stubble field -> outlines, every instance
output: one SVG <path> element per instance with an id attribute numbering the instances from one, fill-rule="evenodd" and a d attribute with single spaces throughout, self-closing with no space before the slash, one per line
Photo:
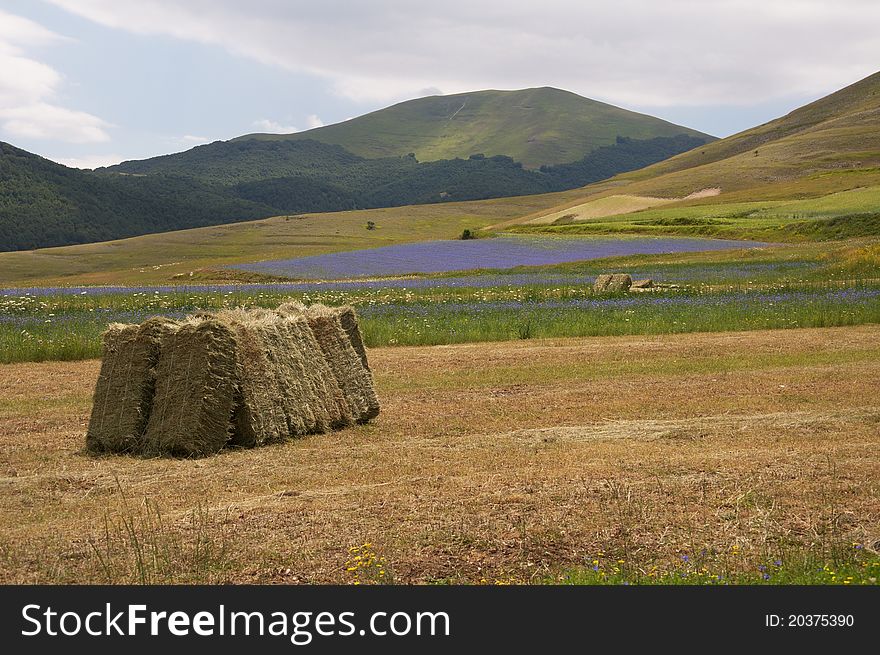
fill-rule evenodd
<path id="1" fill-rule="evenodd" d="M 373 424 L 256 450 L 228 452 L 202 460 L 95 458 L 81 452 L 98 361 L 9 364 L 0 369 L 0 582 L 473 583 L 525 583 L 592 578 L 761 582 L 796 568 L 811 581 L 837 582 L 870 581 L 875 572 L 880 520 L 878 447 L 880 439 L 880 325 L 839 328 L 536 340 L 481 344 L 374 349 L 369 351 L 384 411 Z"/>

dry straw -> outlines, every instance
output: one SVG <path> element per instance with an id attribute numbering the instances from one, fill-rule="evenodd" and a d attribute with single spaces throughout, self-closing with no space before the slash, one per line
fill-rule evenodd
<path id="1" fill-rule="evenodd" d="M 607 274 L 602 274 L 596 277 L 594 284 L 593 289 L 595 293 L 604 293 L 607 289 L 613 275 Z"/>
<path id="2" fill-rule="evenodd" d="M 355 310 L 349 306 L 344 306 L 337 309 L 337 317 L 341 326 L 349 338 L 353 348 L 361 360 L 364 371 L 364 391 L 367 403 L 367 411 L 360 419 L 362 423 L 376 417 L 380 412 L 380 406 L 376 392 L 371 370 L 368 362 L 366 350 Z"/>
<path id="3" fill-rule="evenodd" d="M 342 327 L 345 331 L 354 349 L 360 358 L 363 366 L 366 370 L 370 370 L 362 334 L 359 327 L 357 316 L 353 308 L 349 306 L 344 306 L 338 309 L 338 317 Z"/>
<path id="4" fill-rule="evenodd" d="M 340 316 L 344 312 L 354 312 L 348 307 L 334 309 L 317 304 L 307 307 L 306 314 L 308 323 L 329 364 L 357 422 L 365 422 L 379 414 L 379 404 L 375 392 L 371 373 L 354 346 L 348 332 L 344 328 Z"/>
<path id="5" fill-rule="evenodd" d="M 612 293 L 616 293 L 628 291 L 632 284 L 632 277 L 628 274 L 613 274 L 608 284 L 606 291 Z"/>
<path id="6" fill-rule="evenodd" d="M 270 356 L 271 333 L 274 326 L 273 317 L 265 312 L 237 310 L 225 310 L 218 313 L 216 318 L 230 327 L 235 335 L 237 366 L 236 375 L 238 383 L 236 390 L 231 443 L 238 446 L 251 447 L 284 440 L 289 433 L 284 407 L 279 396 L 279 385 L 275 362 Z"/>
<path id="7" fill-rule="evenodd" d="M 118 453 L 137 452 L 142 451 L 144 433 L 150 414 L 155 388 L 155 368 L 159 359 L 161 340 L 177 329 L 177 322 L 162 318 L 152 318 L 140 325 L 111 324 L 103 335 L 103 359 L 95 390 L 93 406 L 86 437 L 86 448 L 94 452 L 114 452 Z"/>
<path id="8" fill-rule="evenodd" d="M 596 277 L 593 288 L 594 293 L 617 293 L 627 291 L 632 285 L 632 277 L 628 274 L 603 274 Z"/>
<path id="9" fill-rule="evenodd" d="M 339 428 L 352 424 L 357 417 L 337 375 L 336 368 L 328 359 L 325 350 L 320 343 L 311 323 L 308 319 L 306 306 L 296 302 L 287 302 L 277 309 L 289 341 L 289 348 L 295 352 L 302 353 L 302 366 L 299 374 L 308 386 L 310 395 L 316 409 L 316 415 L 319 420 L 314 430 L 318 432 Z"/>
<path id="10" fill-rule="evenodd" d="M 238 387 L 237 344 L 235 333 L 229 325 L 216 319 L 194 319 L 186 321 L 177 331 L 164 338 L 156 371 L 157 379 L 154 403 L 145 435 L 145 449 L 147 454 L 168 454 L 181 456 L 200 456 L 216 452 L 226 445 L 231 436 L 231 421 Z"/>
<path id="11" fill-rule="evenodd" d="M 201 456 L 213 453 L 228 445 L 251 447 L 364 422 L 379 414 L 379 405 L 354 309 L 347 307 L 333 309 L 320 305 L 307 307 L 299 303 L 287 303 L 276 311 L 235 309 L 212 314 L 199 313 L 180 323 L 154 318 L 140 326 L 113 324 L 104 335 L 104 356 L 87 437 L 87 447 L 94 451 L 133 452 L 150 455 Z"/>

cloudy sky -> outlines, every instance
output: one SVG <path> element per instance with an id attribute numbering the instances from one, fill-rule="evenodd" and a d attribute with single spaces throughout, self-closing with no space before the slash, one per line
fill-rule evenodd
<path id="1" fill-rule="evenodd" d="M 764 122 L 880 69 L 880 3 L 876 0 L 485 0 L 347 0 L 0 0 L 0 139 L 66 164 L 88 167 L 186 149 L 198 144 L 256 131 L 290 132 L 339 121 L 412 97 L 489 88 L 510 89 L 549 85 L 654 115 L 721 136 Z"/>

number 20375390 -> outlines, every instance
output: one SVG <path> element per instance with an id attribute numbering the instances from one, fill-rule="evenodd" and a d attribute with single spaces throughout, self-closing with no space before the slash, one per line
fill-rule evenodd
<path id="1" fill-rule="evenodd" d="M 784 615 L 772 614 L 765 614 L 765 627 L 772 627 L 852 627 L 854 624 L 854 616 L 851 614 L 788 614 Z"/>

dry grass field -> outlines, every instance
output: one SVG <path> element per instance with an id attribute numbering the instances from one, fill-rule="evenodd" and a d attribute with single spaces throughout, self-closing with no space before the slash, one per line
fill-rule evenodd
<path id="1" fill-rule="evenodd" d="M 372 350 L 370 354 L 384 411 L 372 424 L 261 449 L 228 452 L 201 460 L 144 459 L 122 456 L 95 458 L 81 452 L 98 361 L 3 365 L 0 374 L 0 582 L 235 582 L 239 583 L 454 582 L 526 582 L 546 580 L 603 552 L 643 571 L 681 560 L 683 554 L 707 551 L 744 571 L 789 549 L 858 543 L 874 549 L 880 534 L 880 325 L 843 328 L 554 340 Z"/>

